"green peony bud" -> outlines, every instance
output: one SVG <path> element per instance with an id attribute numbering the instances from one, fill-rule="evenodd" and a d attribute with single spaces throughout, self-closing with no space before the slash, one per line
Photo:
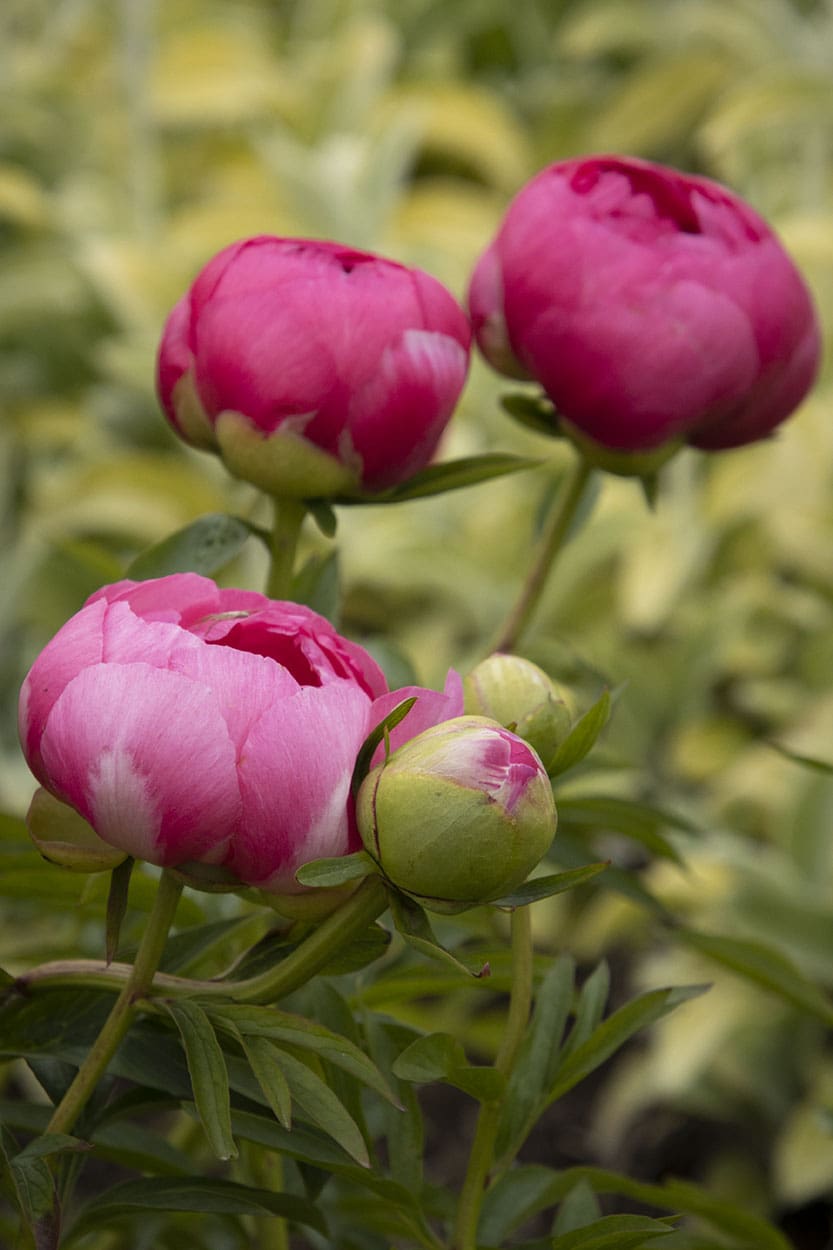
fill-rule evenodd
<path id="1" fill-rule="evenodd" d="M 479 664 L 464 680 L 465 709 L 468 713 L 488 717 L 505 726 L 513 726 L 515 733 L 529 743 L 544 761 L 550 761 L 569 732 L 571 724 L 570 713 L 556 686 L 543 670 L 529 661 L 511 654 L 495 653 Z"/>
<path id="2" fill-rule="evenodd" d="M 357 820 L 363 843 L 391 882 L 433 910 L 451 912 L 501 897 L 519 885 L 548 850 L 556 829 L 556 811 L 549 780 L 538 756 L 523 740 L 486 717 L 462 716 L 431 727 L 404 744 L 365 778 L 357 797 Z"/>

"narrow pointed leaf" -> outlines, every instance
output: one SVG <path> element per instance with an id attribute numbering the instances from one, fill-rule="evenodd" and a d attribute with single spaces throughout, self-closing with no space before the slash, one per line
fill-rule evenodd
<path id="1" fill-rule="evenodd" d="M 266 1039 L 259 1037 L 241 1038 L 241 1045 L 263 1093 L 278 1122 L 286 1129 L 291 1129 L 291 1096 L 289 1086 L 281 1068 L 274 1060 L 274 1046 Z"/>
<path id="2" fill-rule="evenodd" d="M 420 953 L 432 959 L 449 964 L 458 970 L 475 977 L 487 976 L 489 972 L 488 965 L 481 965 L 479 969 L 468 966 L 440 944 L 434 934 L 425 911 L 415 900 L 397 891 L 390 891 L 390 911 L 397 929 L 408 944 Z"/>
<path id="3" fill-rule="evenodd" d="M 833 775 L 833 763 L 795 752 L 772 740 L 768 745 L 785 758 L 804 767 L 821 773 L 828 776 Z"/>
<path id="4" fill-rule="evenodd" d="M 358 1126 L 344 1106 L 326 1083 L 300 1060 L 272 1042 L 265 1042 L 272 1050 L 274 1062 L 280 1067 L 289 1087 L 293 1103 L 299 1108 L 306 1118 L 330 1136 L 362 1167 L 370 1167 L 370 1162 L 366 1144 Z"/>
<path id="5" fill-rule="evenodd" d="M 364 850 L 347 855 L 330 858 L 324 858 L 307 862 L 296 873 L 296 881 L 307 886 L 326 888 L 343 885 L 351 881 L 357 881 L 378 872 L 378 868 L 374 860 Z"/>
<path id="6" fill-rule="evenodd" d="M 376 749 L 382 741 L 387 733 L 404 719 L 416 702 L 416 696 L 411 696 L 399 703 L 371 732 L 365 740 L 358 754 L 351 781 L 351 793 L 356 796 L 361 785 L 370 770 L 371 762 Z"/>
<path id="7" fill-rule="evenodd" d="M 179 1031 L 183 1043 L 197 1111 L 210 1145 L 219 1159 L 235 1157 L 237 1153 L 231 1130 L 228 1072 L 225 1059 L 208 1015 L 196 1004 L 185 999 L 165 1004 Z"/>
<path id="8" fill-rule="evenodd" d="M 567 871 L 535 878 L 516 888 L 511 894 L 493 901 L 494 906 L 509 908 L 525 906 L 544 898 L 553 896 L 584 884 L 605 870 L 609 865 L 607 860 Z"/>
<path id="9" fill-rule="evenodd" d="M 559 799 L 558 804 L 559 819 L 567 827 L 585 828 L 591 831 L 616 832 L 639 843 L 656 856 L 669 859 L 681 866 L 685 863 L 674 845 L 660 831 L 667 827 L 693 832 L 694 826 L 678 814 L 665 811 L 648 804 L 612 796 L 600 796 L 586 799 Z"/>
<path id="10" fill-rule="evenodd" d="M 505 453 L 488 453 L 429 466 L 405 482 L 381 494 L 339 499 L 340 504 L 384 504 L 429 497 L 481 483 L 496 478 L 539 466 L 541 460 Z"/>
<path id="11" fill-rule="evenodd" d="M 310 1051 L 352 1075 L 390 1101 L 396 1101 L 385 1079 L 374 1063 L 353 1042 L 315 1022 L 270 1006 L 256 1006 L 245 1004 L 223 1003 L 209 1007 L 210 1019 L 220 1028 L 230 1029 L 244 1038 L 257 1037 L 288 1044 L 296 1048 Z"/>
<path id="12" fill-rule="evenodd" d="M 565 1197 L 559 1205 L 558 1212 L 552 1228 L 553 1235 L 562 1235 L 593 1223 L 602 1216 L 602 1211 L 596 1195 L 586 1181 L 580 1181 Z"/>
<path id="13" fill-rule="evenodd" d="M 208 514 L 140 553 L 128 566 L 126 577 L 139 581 L 182 572 L 194 572 L 209 576 L 221 569 L 237 555 L 251 535 L 250 527 L 238 518 L 224 514 Z"/>
<path id="14" fill-rule="evenodd" d="M 586 1042 L 602 1021 L 610 990 L 610 970 L 606 961 L 602 960 L 583 984 L 578 999 L 573 1026 L 556 1063 L 562 1062 L 580 1046 Z"/>
<path id="15" fill-rule="evenodd" d="M 688 986 L 656 990 L 644 994 L 621 1007 L 598 1026 L 587 1040 L 575 1049 L 560 1066 L 547 1098 L 548 1104 L 555 1101 L 572 1088 L 619 1050 L 635 1033 L 655 1022 L 684 1002 L 705 992 L 707 986 Z"/>
<path id="16" fill-rule="evenodd" d="M 584 759 L 590 752 L 610 718 L 612 705 L 609 692 L 605 690 L 599 699 L 574 725 L 551 759 L 547 768 L 548 774 L 552 777 L 561 775 Z"/>
<path id="17" fill-rule="evenodd" d="M 328 501 L 324 499 L 311 499 L 305 501 L 305 506 L 322 534 L 328 538 L 333 538 L 337 530 L 337 515 Z"/>
<path id="18" fill-rule="evenodd" d="M 338 627 L 341 603 L 339 557 L 337 551 L 333 550 L 322 554 L 316 553 L 310 556 L 293 579 L 291 596 L 294 602 L 304 604 L 325 617 Z"/>
<path id="19" fill-rule="evenodd" d="M 105 941 L 105 956 L 107 964 L 111 963 L 117 953 L 122 922 L 126 913 L 130 879 L 135 861 L 129 856 L 111 871 L 106 910 Z"/>
<path id="20" fill-rule="evenodd" d="M 602 1218 L 589 1225 L 555 1237 L 551 1244 L 552 1250 L 641 1250 L 645 1244 L 666 1236 L 674 1230 L 674 1225 L 665 1221 L 637 1215 L 615 1215 Z"/>
<path id="21" fill-rule="evenodd" d="M 405 1048 L 393 1064 L 393 1072 L 398 1078 L 415 1083 L 425 1083 L 443 1080 L 483 1102 L 493 1101 L 500 1097 L 505 1087 L 505 1081 L 501 1074 L 491 1067 L 480 1067 L 468 1064 L 461 1042 L 450 1034 L 438 1032 L 419 1038 Z"/>
<path id="22" fill-rule="evenodd" d="M 557 414 L 551 402 L 544 395 L 535 395 L 524 392 L 513 392 L 500 397 L 500 405 L 509 416 L 522 425 L 548 437 L 561 437 L 558 422 Z"/>

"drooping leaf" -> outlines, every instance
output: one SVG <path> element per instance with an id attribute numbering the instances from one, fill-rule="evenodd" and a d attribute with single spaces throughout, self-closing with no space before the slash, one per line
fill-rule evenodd
<path id="1" fill-rule="evenodd" d="M 785 758 L 804 767 L 827 776 L 833 775 L 833 763 L 795 752 L 774 741 L 770 741 L 768 745 Z"/>
<path id="2" fill-rule="evenodd" d="M 578 868 L 535 878 L 516 888 L 511 894 L 492 901 L 494 906 L 510 908 L 525 906 L 544 898 L 553 896 L 586 883 L 610 866 L 604 861 Z"/>
<path id="3" fill-rule="evenodd" d="M 552 1250 L 641 1250 L 648 1243 L 666 1236 L 674 1230 L 674 1224 L 666 1221 L 637 1215 L 614 1215 L 601 1218 L 588 1225 L 554 1237 L 551 1244 Z"/>
<path id="4" fill-rule="evenodd" d="M 580 762 L 588 755 L 610 718 L 612 705 L 609 693 L 606 689 L 597 701 L 572 727 L 566 738 L 560 745 L 547 766 L 547 772 L 552 778 L 561 775 Z"/>
<path id="5" fill-rule="evenodd" d="M 520 424 L 540 434 L 555 438 L 562 437 L 556 412 L 551 402 L 543 394 L 535 395 L 524 391 L 501 395 L 499 403 L 507 414 Z"/>
<path id="6" fill-rule="evenodd" d="M 434 960 L 450 964 L 459 971 L 463 971 L 474 977 L 483 977 L 489 974 L 488 965 L 482 965 L 478 968 L 473 968 L 465 964 L 438 942 L 424 909 L 414 900 L 398 891 L 390 891 L 390 911 L 397 929 L 407 943 L 420 953 Z"/>
<path id="7" fill-rule="evenodd" d="M 127 567 L 126 576 L 134 580 L 141 581 L 182 572 L 195 572 L 209 577 L 225 566 L 237 555 L 253 532 L 249 525 L 238 518 L 224 514 L 208 514 L 140 553 Z"/>
<path id="8" fill-rule="evenodd" d="M 413 1042 L 398 1056 L 393 1065 L 393 1073 L 401 1079 L 416 1083 L 424 1083 L 443 1080 L 469 1094 L 480 1102 L 492 1102 L 501 1096 L 506 1083 L 501 1073 L 491 1067 L 473 1066 L 468 1063 L 461 1042 L 450 1034 L 437 1032 L 419 1038 Z"/>
<path id="9" fill-rule="evenodd" d="M 287 1129 L 291 1129 L 291 1095 L 288 1083 L 279 1064 L 274 1061 L 274 1048 L 268 1040 L 262 1037 L 249 1035 L 241 1038 L 241 1044 L 247 1059 L 268 1103 L 280 1124 Z"/>
<path id="10" fill-rule="evenodd" d="M 395 1102 L 394 1096 L 382 1074 L 362 1050 L 348 1039 L 311 1020 L 269 1006 L 223 1003 L 208 1007 L 211 1020 L 219 1027 L 231 1028 L 245 1038 L 257 1037 L 288 1044 L 296 1048 L 309 1051 L 327 1060 L 356 1078 L 388 1100 Z"/>
<path id="11" fill-rule="evenodd" d="M 304 502 L 308 512 L 323 535 L 328 538 L 334 538 L 337 530 L 337 515 L 328 501 L 324 499 L 309 499 Z"/>
<path id="12" fill-rule="evenodd" d="M 263 1046 L 271 1048 L 272 1061 L 279 1066 L 287 1082 L 293 1103 L 298 1107 L 305 1117 L 330 1136 L 362 1167 L 369 1168 L 370 1162 L 366 1143 L 360 1129 L 343 1104 L 323 1079 L 304 1063 L 273 1042 L 262 1038 Z"/>
<path id="13" fill-rule="evenodd" d="M 225 1059 L 211 1022 L 203 1009 L 195 1003 L 185 999 L 165 1002 L 166 1007 L 178 1028 L 184 1048 L 198 1114 L 209 1142 L 218 1158 L 225 1159 L 236 1157 L 237 1152 L 231 1129 L 228 1072 Z"/>
<path id="14" fill-rule="evenodd" d="M 320 1212 L 312 1203 L 293 1195 L 275 1193 L 215 1177 L 192 1177 L 187 1179 L 156 1177 L 151 1179 L 125 1182 L 111 1187 L 87 1203 L 70 1229 L 70 1237 L 75 1238 L 101 1227 L 107 1227 L 120 1217 L 153 1210 L 234 1215 L 257 1215 L 272 1214 L 326 1233 L 326 1225 Z"/>

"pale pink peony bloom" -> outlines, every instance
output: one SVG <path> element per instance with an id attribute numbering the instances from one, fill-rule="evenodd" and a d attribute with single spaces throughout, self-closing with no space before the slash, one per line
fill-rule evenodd
<path id="1" fill-rule="evenodd" d="M 471 282 L 469 302 L 477 343 L 493 367 L 512 376 L 537 379 L 566 421 L 603 446 L 628 452 L 648 450 L 679 438 L 708 451 L 737 446 L 765 437 L 795 409 L 810 388 L 818 368 L 821 334 L 804 280 L 765 221 L 737 196 L 716 183 L 641 160 L 617 156 L 593 156 L 556 163 L 535 176 L 513 200 L 496 237 L 478 263 Z"/>
<path id="2" fill-rule="evenodd" d="M 168 318 L 159 351 L 157 380 L 160 402 L 171 423 L 187 441 L 220 452 L 231 472 L 274 493 L 301 497 L 332 494 L 357 488 L 378 492 L 407 478 L 430 462 L 467 377 L 471 333 L 467 317 L 447 290 L 427 273 L 337 243 L 263 236 L 236 243 L 212 258 Z"/>
<path id="3" fill-rule="evenodd" d="M 253 592 L 218 588 L 212 581 L 192 573 L 139 583 L 125 581 L 102 589 L 60 630 L 36 660 L 22 687 L 19 732 L 28 764 L 44 788 L 77 810 L 105 841 L 134 856 L 167 867 L 191 861 L 224 865 L 243 882 L 278 892 L 296 891 L 295 870 L 310 859 L 346 853 L 358 847 L 349 788 L 357 753 L 370 730 L 408 693 L 418 694 L 413 729 L 399 728 L 403 737 L 461 712 L 461 680 L 451 673 L 444 693 L 419 689 L 391 695 L 379 666 L 361 647 L 340 636 L 326 620 L 306 607 L 272 600 Z"/>

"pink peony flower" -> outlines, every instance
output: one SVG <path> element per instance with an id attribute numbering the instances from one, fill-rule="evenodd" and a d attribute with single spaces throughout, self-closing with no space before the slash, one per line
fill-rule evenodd
<path id="1" fill-rule="evenodd" d="M 298 891 L 293 874 L 307 860 L 345 853 L 358 847 L 349 788 L 357 753 L 367 735 L 400 699 L 417 693 L 413 728 L 397 727 L 397 742 L 462 711 L 462 688 L 457 674 L 450 674 L 444 694 L 420 689 L 391 695 L 380 669 L 364 649 L 340 636 L 325 619 L 305 607 L 242 590 L 220 589 L 211 581 L 195 574 L 180 574 L 141 583 L 124 581 L 97 591 L 42 651 L 22 685 L 19 732 L 27 761 L 44 788 L 77 810 L 106 842 L 134 856 L 165 867 L 192 861 L 224 865 L 244 882 L 278 892 Z"/>
<path id="2" fill-rule="evenodd" d="M 496 237 L 478 263 L 471 282 L 469 302 L 478 345 L 495 368 L 510 375 L 537 379 L 568 423 L 602 446 L 634 453 L 680 439 L 707 450 L 735 447 L 765 437 L 794 410 L 811 386 L 819 361 L 821 335 L 805 282 L 766 223 L 744 202 L 717 183 L 633 158 L 594 155 L 550 165 L 531 180 L 512 202 Z"/>
<path id="3" fill-rule="evenodd" d="M 465 382 L 471 333 L 467 318 L 445 287 L 425 273 L 336 243 L 261 236 L 233 244 L 211 260 L 167 319 L 158 357 L 158 393 L 169 420 L 189 443 L 219 451 L 231 472 L 275 494 L 311 498 L 360 488 L 377 492 L 405 479 L 429 463 Z"/>

